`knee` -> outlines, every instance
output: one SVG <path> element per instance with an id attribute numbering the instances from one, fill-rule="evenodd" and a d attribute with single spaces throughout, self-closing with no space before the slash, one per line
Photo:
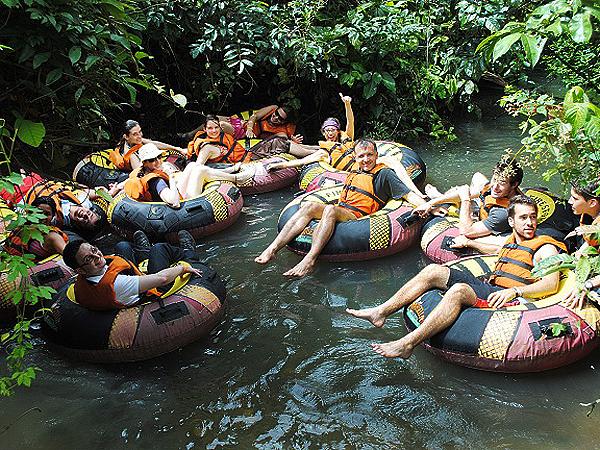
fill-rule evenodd
<path id="1" fill-rule="evenodd" d="M 315 203 L 311 202 L 306 202 L 301 205 L 300 210 L 301 211 L 306 215 L 314 215 L 317 211 L 319 209 L 319 205 Z"/>
<path id="2" fill-rule="evenodd" d="M 114 248 L 114 253 L 118 255 L 126 255 L 131 251 L 132 247 L 130 243 L 125 241 L 121 241 L 116 244 Z"/>
<path id="3" fill-rule="evenodd" d="M 421 273 L 429 278 L 438 278 L 444 275 L 447 272 L 448 268 L 439 264 L 430 264 L 423 269 Z"/>
<path id="4" fill-rule="evenodd" d="M 448 288 L 447 294 L 453 298 L 469 298 L 474 296 L 474 292 L 472 288 L 468 284 L 464 283 L 457 283 Z"/>
<path id="5" fill-rule="evenodd" d="M 335 218 L 336 214 L 336 206 L 334 205 L 327 205 L 323 210 L 323 218 L 329 218 L 327 219 Z"/>

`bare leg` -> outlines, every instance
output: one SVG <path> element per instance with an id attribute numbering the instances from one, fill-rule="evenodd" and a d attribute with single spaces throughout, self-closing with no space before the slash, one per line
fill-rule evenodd
<path id="1" fill-rule="evenodd" d="M 382 344 L 371 344 L 374 351 L 382 356 L 390 358 L 396 357 L 400 357 L 405 359 L 410 357 L 415 347 L 427 339 L 435 335 L 449 327 L 458 317 L 463 307 L 467 307 L 475 305 L 477 298 L 475 293 L 469 285 L 463 283 L 459 283 L 451 287 L 445 294 L 440 303 L 431 313 L 419 327 L 402 338 L 398 340 L 389 342 Z"/>
<path id="2" fill-rule="evenodd" d="M 383 327 L 387 317 L 401 309 L 403 307 L 411 303 L 426 291 L 435 288 L 442 289 L 446 289 L 450 272 L 446 266 L 431 264 L 410 280 L 393 295 L 392 297 L 382 304 L 376 307 L 358 310 L 352 309 L 346 309 L 347 313 L 355 317 L 364 319 L 369 321 L 376 327 Z"/>
<path id="3" fill-rule="evenodd" d="M 191 170 L 186 174 L 187 169 L 193 164 L 189 164 L 184 173 L 185 177 L 181 184 L 179 184 L 181 193 L 184 198 L 192 198 L 201 194 L 204 186 L 207 182 L 215 180 L 222 180 L 234 183 L 240 182 L 241 183 L 246 181 L 253 176 L 250 172 L 243 174 L 232 174 L 215 169 L 199 164 L 194 164 Z"/>
<path id="4" fill-rule="evenodd" d="M 290 141 L 290 146 L 289 153 L 297 157 L 304 157 L 309 155 L 321 149 L 318 145 L 312 145 L 298 144 L 294 142 Z"/>
<path id="5" fill-rule="evenodd" d="M 320 218 L 326 205 L 318 203 L 314 203 L 308 202 L 303 205 L 290 219 L 279 233 L 276 238 L 254 261 L 260 264 L 267 264 L 275 255 L 275 254 L 289 242 L 298 236 L 310 222 L 311 220 Z"/>
<path id="6" fill-rule="evenodd" d="M 331 237 L 335 228 L 337 222 L 343 222 L 352 220 L 356 220 L 356 216 L 347 209 L 334 205 L 327 205 L 323 211 L 321 219 L 313 234 L 311 249 L 296 266 L 284 273 L 285 276 L 298 277 L 303 277 L 312 271 L 319 255 Z"/>

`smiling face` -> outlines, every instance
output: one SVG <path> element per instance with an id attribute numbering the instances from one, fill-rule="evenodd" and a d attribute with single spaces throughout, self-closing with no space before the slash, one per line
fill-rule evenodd
<path id="1" fill-rule="evenodd" d="M 124 138 L 130 147 L 140 144 L 142 144 L 143 135 L 142 131 L 141 126 L 137 125 L 132 128 L 128 132 L 123 135 Z"/>
<path id="2" fill-rule="evenodd" d="M 331 126 L 322 129 L 322 132 L 325 139 L 330 142 L 337 142 L 341 139 L 339 139 L 340 131 L 339 129 Z"/>
<path id="3" fill-rule="evenodd" d="M 287 122 L 287 113 L 283 108 L 279 107 L 269 116 L 268 121 L 273 124 L 275 125 L 279 125 L 284 124 Z"/>
<path id="4" fill-rule="evenodd" d="M 81 206 L 75 205 L 70 208 L 69 216 L 72 222 L 80 228 L 82 229 L 91 230 L 97 227 L 98 224 L 101 219 L 100 216 L 88 208 Z"/>
<path id="5" fill-rule="evenodd" d="M 372 144 L 368 143 L 358 144 L 357 145 L 354 152 L 355 156 L 355 160 L 359 167 L 361 171 L 365 172 L 369 172 L 375 167 L 377 160 L 378 154 L 375 148 Z"/>
<path id="6" fill-rule="evenodd" d="M 207 135 L 210 139 L 217 139 L 221 133 L 221 129 L 220 125 L 218 121 L 208 120 L 205 126 L 205 130 Z"/>
<path id="7" fill-rule="evenodd" d="M 97 275 L 102 272 L 103 269 L 106 264 L 106 261 L 101 251 L 96 247 L 88 243 L 83 243 L 80 247 L 75 257 L 78 265 L 77 272 L 85 276 L 92 276 Z"/>
<path id="8" fill-rule="evenodd" d="M 163 169 L 162 168 L 162 158 L 160 157 L 155 157 L 155 158 L 144 160 L 142 163 L 147 172 L 150 172 Z"/>
<path id="9" fill-rule="evenodd" d="M 510 184 L 509 180 L 505 177 L 501 177 L 497 175 L 493 175 L 490 185 L 491 196 L 494 198 L 510 198 L 514 195 L 516 190 L 516 186 Z"/>
<path id="10" fill-rule="evenodd" d="M 508 218 L 509 225 L 513 228 L 514 233 L 522 240 L 528 240 L 534 237 L 537 226 L 537 211 L 535 206 L 526 204 L 516 204 L 514 207 L 514 216 Z"/>

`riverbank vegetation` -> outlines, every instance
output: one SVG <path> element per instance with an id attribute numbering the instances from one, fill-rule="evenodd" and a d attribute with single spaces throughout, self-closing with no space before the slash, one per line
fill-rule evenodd
<path id="1" fill-rule="evenodd" d="M 510 85 L 502 104 L 511 114 L 523 116 L 523 148 L 513 150 L 533 168 L 543 168 L 546 177 L 560 176 L 565 183 L 575 180 L 588 181 L 599 174 L 598 138 L 600 131 L 599 95 L 600 59 L 597 32 L 600 10 L 593 0 L 523 1 L 519 0 L 461 1 L 420 0 L 351 2 L 315 0 L 265 3 L 261 1 L 147 0 L 0 0 L 0 112 L 0 139 L 11 143 L 2 168 L 5 186 L 16 180 L 10 169 L 15 166 L 63 174 L 88 151 L 114 143 L 121 123 L 127 118 L 139 119 L 155 138 L 165 139 L 195 127 L 204 113 L 230 113 L 275 102 L 292 106 L 309 139 L 321 120 L 336 111 L 339 90 L 353 97 L 360 134 L 401 141 L 418 138 L 453 139 L 452 116 L 478 115 L 476 96 L 481 88 Z M 556 78 L 564 88 L 558 97 L 539 90 L 533 80 L 540 77 Z M 16 373 L 25 370 L 16 359 Z M 0 270 L 13 267 L 2 260 Z M 13 337 L 6 335 L 4 345 Z"/>

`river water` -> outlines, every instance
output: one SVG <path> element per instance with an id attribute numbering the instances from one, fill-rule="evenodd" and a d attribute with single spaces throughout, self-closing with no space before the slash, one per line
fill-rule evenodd
<path id="1" fill-rule="evenodd" d="M 292 189 L 248 198 L 242 216 L 233 227 L 200 243 L 199 250 L 227 281 L 229 300 L 225 319 L 208 339 L 152 361 L 124 365 L 100 366 L 70 361 L 51 352 L 40 339 L 36 343 L 31 361 L 44 370 L 30 389 L 20 389 L 13 398 L 3 399 L 0 429 L 12 424 L 0 437 L 0 449 L 219 448 L 326 448 L 336 449 L 435 448 L 598 448 L 600 410 L 586 418 L 587 409 L 578 405 L 600 396 L 599 353 L 574 365 L 542 374 L 514 375 L 481 372 L 444 363 L 419 347 L 409 361 L 387 360 L 370 351 L 370 343 L 396 339 L 406 332 L 399 313 L 380 330 L 344 314 L 345 307 L 368 307 L 384 301 L 427 263 L 418 246 L 393 257 L 361 263 L 320 263 L 314 275 L 293 282 L 280 275 L 300 259 L 285 249 L 266 269 L 251 261 L 274 237 L 277 215 L 294 194 Z M 457 125 L 458 142 L 416 147 L 428 165 L 428 180 L 443 189 L 466 180 L 475 169 L 489 173 L 503 149 L 519 144 L 515 120 L 500 115 Z M 527 174 L 524 184 L 533 184 L 540 179 Z M 28 414 L 13 423 L 16 417 L 30 408 Z"/>

